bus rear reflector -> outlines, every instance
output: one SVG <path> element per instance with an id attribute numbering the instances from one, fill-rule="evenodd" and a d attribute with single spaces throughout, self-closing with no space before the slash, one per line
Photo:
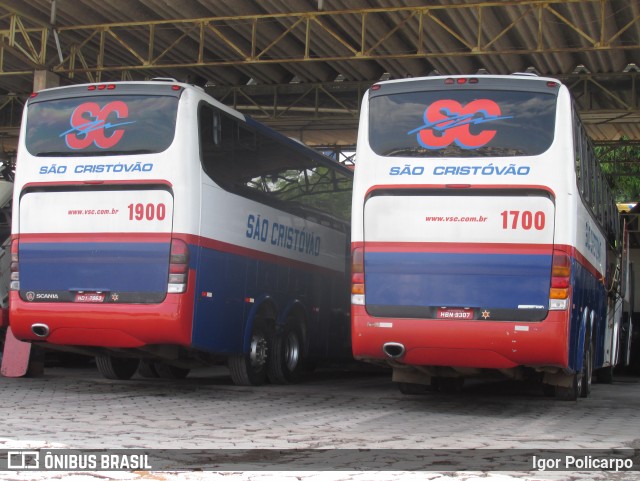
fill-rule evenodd
<path id="1" fill-rule="evenodd" d="M 364 268 L 364 250 L 361 246 L 353 249 L 352 254 L 351 275 L 352 273 L 351 294 L 351 303 L 357 305 L 365 305 Z"/>
<path id="2" fill-rule="evenodd" d="M 555 250 L 553 254 L 551 283 L 549 297 L 550 301 L 549 310 L 563 310 L 567 308 L 569 303 L 570 290 L 571 260 L 568 254 L 562 251 Z"/>
<path id="3" fill-rule="evenodd" d="M 171 242 L 170 262 L 168 280 L 168 293 L 183 293 L 186 291 L 187 285 L 189 266 L 189 251 L 188 246 L 183 240 L 173 238 Z"/>

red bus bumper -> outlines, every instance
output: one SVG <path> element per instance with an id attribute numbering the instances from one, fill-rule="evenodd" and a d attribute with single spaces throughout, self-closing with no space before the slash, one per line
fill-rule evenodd
<path id="1" fill-rule="evenodd" d="M 117 348 L 134 348 L 146 345 L 165 344 L 191 346 L 195 276 L 192 270 L 189 275 L 188 290 L 182 294 L 168 294 L 164 301 L 158 304 L 112 304 L 27 302 L 22 300 L 16 291 L 10 292 L 10 326 L 16 338 L 25 341 L 44 341 L 50 344 Z M 32 330 L 33 324 L 45 324 L 49 329 L 49 334 L 45 337 L 38 337 Z"/>
<path id="2" fill-rule="evenodd" d="M 542 322 L 474 321 L 419 319 L 375 318 L 368 315 L 364 306 L 353 305 L 352 310 L 352 346 L 354 358 L 361 360 L 386 360 L 390 358 L 383 352 L 383 345 L 390 342 L 404 345 L 404 355 L 393 360 L 402 364 L 417 366 L 445 366 L 470 368 L 506 369 L 518 366 L 554 366 L 563 368 L 568 366 L 568 313 L 564 311 L 550 311 L 547 318 Z"/>

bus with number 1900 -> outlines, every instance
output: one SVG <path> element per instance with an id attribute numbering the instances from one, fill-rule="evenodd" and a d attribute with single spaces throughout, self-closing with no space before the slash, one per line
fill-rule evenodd
<path id="1" fill-rule="evenodd" d="M 143 82 L 99 83 L 52 88 L 34 93 L 25 105 L 19 143 L 13 203 L 10 327 L 16 338 L 45 347 L 93 355 L 103 376 L 126 380 L 136 372 L 148 377 L 184 377 L 193 367 L 227 362 L 234 383 L 245 385 L 297 382 L 314 362 L 330 358 L 342 359 L 351 357 L 349 310 L 349 232 L 352 173 L 348 168 L 216 101 L 201 88 L 166 78 Z"/>
<path id="2" fill-rule="evenodd" d="M 620 354 L 621 305 L 628 294 L 624 281 L 627 258 L 617 208 L 567 87 L 554 79 L 515 73 L 511 75 L 444 76 L 385 81 L 373 85 L 364 96 L 358 136 L 352 210 L 352 340 L 355 359 L 392 366 L 394 379 L 404 393 L 420 393 L 430 388 L 459 389 L 466 377 L 500 374 L 517 379 L 540 379 L 546 393 L 566 400 L 589 395 L 593 372 L 609 383 Z"/>

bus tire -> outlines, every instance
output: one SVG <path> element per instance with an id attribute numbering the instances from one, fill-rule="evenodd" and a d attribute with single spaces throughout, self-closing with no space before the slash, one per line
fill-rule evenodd
<path id="1" fill-rule="evenodd" d="M 440 391 L 446 393 L 456 393 L 461 392 L 464 386 L 465 379 L 462 377 L 437 377 L 432 379 L 432 384 Z"/>
<path id="2" fill-rule="evenodd" d="M 583 377 L 582 373 L 576 373 L 571 376 L 571 386 L 555 386 L 555 398 L 559 400 L 570 401 L 576 401 L 582 391 L 582 385 Z"/>
<path id="3" fill-rule="evenodd" d="M 272 344 L 268 329 L 263 322 L 256 322 L 252 331 L 249 349 L 248 353 L 230 356 L 227 363 L 229 368 L 232 380 L 235 385 L 248 386 L 256 386 L 264 384 L 267 378 L 267 363 Z"/>
<path id="4" fill-rule="evenodd" d="M 277 384 L 291 384 L 300 382 L 305 373 L 304 358 L 305 360 L 304 341 L 301 328 L 296 324 L 291 324 L 284 327 L 281 333 L 276 334 L 274 339 L 273 346 L 268 362 L 268 377 L 271 382 Z"/>
<path id="5" fill-rule="evenodd" d="M 583 386 L 586 378 L 585 374 L 586 368 L 587 351 L 591 351 L 586 344 L 583 353 L 583 369 L 579 372 L 570 375 L 570 384 L 566 386 L 555 385 L 555 398 L 559 400 L 570 401 L 575 401 L 582 396 L 585 388 Z"/>
<path id="6" fill-rule="evenodd" d="M 556 390 L 556 386 L 550 384 L 544 383 L 542 384 L 543 392 L 543 396 L 546 397 L 555 397 Z"/>
<path id="7" fill-rule="evenodd" d="M 187 377 L 191 369 L 175 366 L 161 362 L 156 362 L 154 367 L 159 377 L 165 379 L 183 379 Z"/>
<path id="8" fill-rule="evenodd" d="M 632 343 L 633 329 L 632 331 L 633 325 L 629 313 L 625 312 L 623 314 L 622 331 L 621 354 L 619 363 L 621 367 L 625 367 L 630 366 L 631 362 Z"/>
<path id="9" fill-rule="evenodd" d="M 593 350 L 591 342 L 588 342 L 585 348 L 583 356 L 582 382 L 580 388 L 580 397 L 585 398 L 589 397 L 591 393 L 592 380 L 593 374 Z"/>
<path id="10" fill-rule="evenodd" d="M 158 378 L 159 376 L 158 372 L 156 371 L 155 364 L 152 360 L 141 359 L 137 371 L 138 375 L 144 378 Z"/>
<path id="11" fill-rule="evenodd" d="M 612 384 L 613 382 L 613 375 L 614 367 L 612 366 L 608 366 L 598 370 L 597 374 L 597 378 L 599 383 L 608 384 Z"/>
<path id="12" fill-rule="evenodd" d="M 140 362 L 139 359 L 129 358 L 120 358 L 109 355 L 100 355 L 96 357 L 96 364 L 99 372 L 107 379 L 120 380 L 128 380 L 134 375 L 138 368 Z"/>

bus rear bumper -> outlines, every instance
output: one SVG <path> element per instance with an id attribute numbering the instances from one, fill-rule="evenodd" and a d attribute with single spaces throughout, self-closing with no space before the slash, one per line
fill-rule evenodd
<path id="1" fill-rule="evenodd" d="M 568 366 L 568 340 L 567 313 L 563 311 L 550 311 L 546 319 L 540 322 L 473 321 L 418 319 L 375 318 L 368 315 L 364 307 L 353 305 L 352 310 L 352 345 L 354 357 L 359 360 L 370 361 L 389 361 L 409 366 L 444 366 L 460 368 L 507 369 L 519 366 L 538 367 L 557 367 L 564 368 Z M 391 356 L 401 351 L 401 356 Z"/>
<path id="2" fill-rule="evenodd" d="M 192 303 L 186 302 L 189 294 L 168 294 L 165 300 L 158 304 L 127 304 L 117 305 L 61 303 L 31 303 L 21 300 L 17 292 L 10 292 L 10 326 L 16 338 L 23 341 L 42 342 L 59 345 L 100 347 L 111 348 L 134 348 L 156 344 L 167 344 L 189 346 L 191 341 L 193 310 Z"/>

